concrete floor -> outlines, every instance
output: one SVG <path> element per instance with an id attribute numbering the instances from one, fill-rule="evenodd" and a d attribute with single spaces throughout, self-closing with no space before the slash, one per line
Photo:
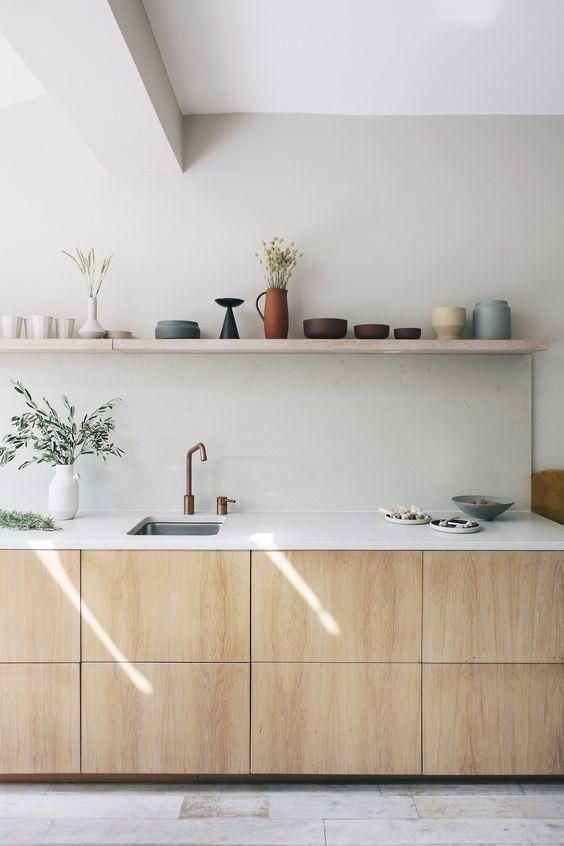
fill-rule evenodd
<path id="1" fill-rule="evenodd" d="M 267 846 L 359 846 L 370 844 L 381 846 L 459 846 L 535 844 L 539 846 L 564 846 L 564 781 L 556 782 L 466 783 L 384 782 L 377 784 L 241 784 L 235 785 L 199 784 L 0 784 L 0 843 L 21 846 L 68 845 L 77 846 L 176 844 Z"/>

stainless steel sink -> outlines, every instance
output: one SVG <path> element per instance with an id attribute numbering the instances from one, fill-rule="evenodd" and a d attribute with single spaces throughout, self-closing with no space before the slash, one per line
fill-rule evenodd
<path id="1" fill-rule="evenodd" d="M 149 517 L 142 520 L 128 532 L 128 535 L 147 536 L 192 536 L 215 535 L 221 530 L 222 523 L 218 522 L 159 521 Z"/>

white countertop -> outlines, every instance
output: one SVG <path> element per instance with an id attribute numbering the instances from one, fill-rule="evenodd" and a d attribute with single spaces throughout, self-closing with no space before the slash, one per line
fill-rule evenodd
<path id="1" fill-rule="evenodd" d="M 0 549 L 198 549 L 336 549 L 429 550 L 469 549 L 484 550 L 564 550 L 564 526 L 528 512 L 508 512 L 493 522 L 486 522 L 479 534 L 453 535 L 436 532 L 428 526 L 398 525 L 387 522 L 381 514 L 373 512 L 309 513 L 276 512 L 232 513 L 225 518 L 219 518 L 214 514 L 201 513 L 188 518 L 177 513 L 142 511 L 123 511 L 119 512 L 80 512 L 76 519 L 60 523 L 62 532 L 20 532 L 0 529 Z M 218 535 L 200 536 L 158 537 L 133 536 L 126 533 L 148 515 L 158 520 L 192 521 L 224 521 Z M 433 517 L 452 516 L 453 512 L 433 512 Z"/>

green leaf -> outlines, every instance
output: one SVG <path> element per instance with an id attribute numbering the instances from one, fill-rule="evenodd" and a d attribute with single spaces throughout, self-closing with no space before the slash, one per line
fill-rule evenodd
<path id="1" fill-rule="evenodd" d="M 32 512 L 24 512 L 13 510 L 8 511 L 0 508 L 0 527 L 5 528 L 22 531 L 29 530 L 35 530 L 52 531 L 61 530 L 55 524 L 51 517 L 45 517 L 39 514 Z"/>

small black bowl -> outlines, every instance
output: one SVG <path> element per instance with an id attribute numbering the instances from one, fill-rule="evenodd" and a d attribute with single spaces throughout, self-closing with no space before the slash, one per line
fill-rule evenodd
<path id="1" fill-rule="evenodd" d="M 389 325 L 381 324 L 370 324 L 358 324 L 354 326 L 354 332 L 357 339 L 384 339 L 388 338 L 390 329 Z"/>
<path id="2" fill-rule="evenodd" d="M 395 328 L 394 331 L 394 336 L 396 339 L 405 340 L 412 339 L 410 340 L 420 339 L 422 330 L 419 328 Z"/>

